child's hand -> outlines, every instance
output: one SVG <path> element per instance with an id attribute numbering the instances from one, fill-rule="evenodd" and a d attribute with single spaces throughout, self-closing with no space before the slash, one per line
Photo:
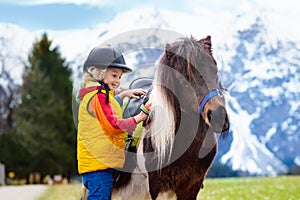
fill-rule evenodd
<path id="1" fill-rule="evenodd" d="M 129 90 L 128 93 L 128 97 L 131 98 L 139 99 L 142 97 L 140 96 L 146 95 L 147 92 L 145 90 L 141 89 L 131 89 L 133 90 Z"/>
<path id="2" fill-rule="evenodd" d="M 122 91 L 119 95 L 120 98 L 123 99 L 126 97 L 138 99 L 140 99 L 141 96 L 146 94 L 147 92 L 145 90 L 141 89 L 130 89 L 128 90 Z"/>
<path id="3" fill-rule="evenodd" d="M 134 117 L 137 124 L 142 121 L 146 120 L 148 117 L 148 115 L 141 111 L 140 113 L 135 116 Z"/>
<path id="4" fill-rule="evenodd" d="M 146 101 L 148 102 L 144 105 L 149 109 L 150 109 L 152 104 L 150 101 Z"/>
<path id="5" fill-rule="evenodd" d="M 141 105 L 141 111 L 138 115 L 134 116 L 135 119 L 137 123 L 142 122 L 140 121 L 145 121 L 149 116 L 150 109 L 151 105 L 151 102 L 147 102 L 145 105 Z"/>

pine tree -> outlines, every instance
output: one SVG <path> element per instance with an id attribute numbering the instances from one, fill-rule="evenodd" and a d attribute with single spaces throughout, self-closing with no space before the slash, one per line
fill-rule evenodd
<path id="1" fill-rule="evenodd" d="M 22 136 L 22 144 L 29 152 L 30 166 L 29 168 L 31 172 L 39 172 L 43 174 L 63 174 L 69 177 L 76 172 L 76 136 L 72 114 L 72 90 L 71 71 L 60 54 L 57 47 L 53 48 L 51 46 L 52 42 L 48 40 L 47 35 L 43 34 L 41 39 L 36 41 L 29 57 L 29 64 L 25 68 L 23 79 L 23 85 L 21 91 L 21 103 L 16 110 L 16 114 L 17 132 Z"/>

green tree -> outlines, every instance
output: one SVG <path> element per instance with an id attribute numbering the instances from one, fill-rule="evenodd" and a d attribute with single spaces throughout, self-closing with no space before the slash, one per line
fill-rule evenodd
<path id="1" fill-rule="evenodd" d="M 28 174 L 27 165 L 28 167 L 30 163 L 28 159 L 28 151 L 23 146 L 19 145 L 20 138 L 18 138 L 18 136 L 14 131 L 10 131 L 12 132 L 1 134 L 0 135 L 0 162 L 5 164 L 6 170 L 7 173 L 11 171 L 15 173 L 16 174 L 16 178 L 26 178 Z"/>
<path id="2" fill-rule="evenodd" d="M 207 174 L 207 177 L 211 178 L 224 177 L 237 177 L 239 172 L 232 170 L 232 168 L 226 165 L 224 165 L 218 162 L 215 162 L 210 168 Z"/>
<path id="3" fill-rule="evenodd" d="M 30 162 L 29 169 L 32 172 L 38 172 L 51 175 L 60 173 L 69 177 L 76 172 L 76 134 L 72 116 L 72 89 L 71 72 L 69 66 L 61 56 L 57 47 L 52 48 L 52 43 L 48 38 L 46 32 L 41 39 L 34 43 L 32 51 L 29 56 L 29 63 L 25 68 L 23 79 L 23 84 L 21 90 L 21 103 L 16 109 L 16 114 L 17 132 L 22 139 L 21 145 L 28 150 Z"/>

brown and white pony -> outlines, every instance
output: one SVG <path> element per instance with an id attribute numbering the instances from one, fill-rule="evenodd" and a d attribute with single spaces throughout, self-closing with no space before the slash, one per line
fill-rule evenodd
<path id="1" fill-rule="evenodd" d="M 164 53 L 160 59 L 156 69 L 156 73 L 150 96 L 150 101 L 152 102 L 151 115 L 152 119 L 149 128 L 143 134 L 137 149 L 137 153 L 133 155 L 137 162 L 137 166 L 133 168 L 133 172 L 127 172 L 127 179 L 116 183 L 112 198 L 129 199 L 182 199 L 187 200 L 192 199 L 196 199 L 198 193 L 203 186 L 203 182 L 207 172 L 213 161 L 217 151 L 217 141 L 216 132 L 226 137 L 229 127 L 229 121 L 225 105 L 225 100 L 222 93 L 223 89 L 219 79 L 217 64 L 212 54 L 211 45 L 211 36 L 198 40 L 193 37 L 188 37 L 179 39 L 171 44 L 167 44 Z"/>

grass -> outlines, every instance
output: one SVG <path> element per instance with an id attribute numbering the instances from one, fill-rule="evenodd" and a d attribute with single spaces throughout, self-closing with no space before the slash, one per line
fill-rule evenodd
<path id="1" fill-rule="evenodd" d="M 49 188 L 36 200 L 79 200 L 81 195 L 81 184 L 79 183 L 71 183 L 73 184 L 61 185 L 55 185 L 49 186 Z"/>
<path id="2" fill-rule="evenodd" d="M 238 178 L 207 179 L 205 179 L 204 184 L 204 189 L 199 192 L 197 200 L 284 200 L 300 200 L 300 176 L 279 176 L 277 177 L 260 177 Z M 81 184 L 77 183 L 76 184 L 60 185 L 56 185 L 50 186 L 42 196 L 37 200 L 79 200 L 81 192 Z"/>
<path id="3" fill-rule="evenodd" d="M 278 200 L 300 200 L 300 176 L 279 176 L 277 177 L 260 177 L 238 178 L 211 179 L 206 179 L 204 182 L 204 189 L 198 194 L 199 200 Z"/>

